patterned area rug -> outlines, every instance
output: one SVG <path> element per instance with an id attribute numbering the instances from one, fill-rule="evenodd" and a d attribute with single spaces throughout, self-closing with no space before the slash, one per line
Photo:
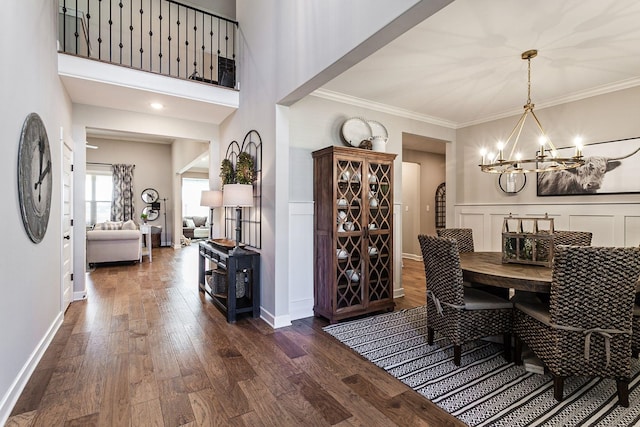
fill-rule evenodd
<path id="1" fill-rule="evenodd" d="M 597 426 L 635 426 L 640 424 L 640 362 L 634 358 L 630 388 L 630 405 L 628 409 L 617 405 L 616 382 L 610 379 L 572 377 L 565 380 L 565 400 L 559 403 L 553 397 L 551 376 L 526 372 L 524 367 L 505 362 L 501 345 L 481 340 L 463 345 L 461 368 L 453 365 L 453 348 L 444 340 L 436 340 L 433 346 L 427 345 L 426 310 L 425 306 L 328 326 L 323 329 L 334 337 L 470 426 Z"/>

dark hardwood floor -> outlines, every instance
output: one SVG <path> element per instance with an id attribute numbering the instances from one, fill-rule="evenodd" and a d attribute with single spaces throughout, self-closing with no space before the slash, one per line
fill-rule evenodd
<path id="1" fill-rule="evenodd" d="M 99 267 L 89 274 L 87 301 L 72 303 L 61 327 L 19 399 L 8 422 L 8 426 L 239 426 L 367 426 L 464 425 L 412 390 L 322 332 L 327 320 L 312 318 L 294 321 L 292 326 L 273 330 L 260 319 L 242 318 L 235 324 L 227 324 L 223 316 L 197 288 L 197 248 L 196 244 L 181 250 L 166 248 L 154 249 L 152 263 Z M 407 296 L 396 300 L 398 309 L 424 304 L 424 274 L 421 262 L 405 261 L 403 280 Z"/>

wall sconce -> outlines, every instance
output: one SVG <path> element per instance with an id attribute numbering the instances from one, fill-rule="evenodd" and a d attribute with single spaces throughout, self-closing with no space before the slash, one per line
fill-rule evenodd
<path id="1" fill-rule="evenodd" d="M 236 207 L 236 232 L 235 247 L 229 254 L 239 254 L 245 251 L 238 246 L 241 239 L 241 215 L 242 207 L 253 207 L 253 186 L 250 184 L 226 184 L 223 188 L 223 207 Z"/>
<path id="2" fill-rule="evenodd" d="M 222 206 L 222 191 L 218 190 L 203 190 L 201 193 L 201 197 L 200 206 L 206 206 L 210 208 L 209 219 L 210 227 L 210 231 L 209 238 L 213 238 L 213 209 Z"/>

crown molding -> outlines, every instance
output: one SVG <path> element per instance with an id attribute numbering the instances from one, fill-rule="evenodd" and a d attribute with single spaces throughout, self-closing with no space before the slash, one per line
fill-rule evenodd
<path id="1" fill-rule="evenodd" d="M 317 89 L 310 95 L 321 98 L 382 112 L 393 115 L 419 121 L 452 129 L 458 129 L 493 121 L 518 115 L 522 113 L 522 109 L 519 108 L 488 116 L 475 120 L 460 123 L 436 117 L 421 114 L 408 110 L 336 92 L 324 89 Z M 554 98 L 548 101 L 541 103 L 536 103 L 537 110 L 573 102 L 630 88 L 640 86 L 640 77 L 632 78 L 600 86 L 583 91 L 573 93 L 565 96 Z"/>
<path id="2" fill-rule="evenodd" d="M 310 95 L 329 100 L 385 113 L 418 121 L 453 129 L 457 129 L 457 124 L 454 122 L 431 116 L 421 114 L 408 110 L 360 98 L 347 95 L 341 93 L 323 89 L 318 89 L 313 92 Z"/>
<path id="3" fill-rule="evenodd" d="M 560 97 L 554 98 L 548 101 L 540 103 L 536 103 L 536 108 L 539 112 L 542 109 L 577 101 L 634 87 L 640 86 L 640 76 L 592 88 Z M 472 121 L 457 124 L 456 129 L 462 128 L 501 119 L 522 114 L 522 108 L 507 111 Z"/>

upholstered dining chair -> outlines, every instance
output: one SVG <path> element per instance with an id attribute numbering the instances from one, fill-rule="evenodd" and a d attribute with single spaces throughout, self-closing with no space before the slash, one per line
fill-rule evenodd
<path id="1" fill-rule="evenodd" d="M 419 234 L 418 238 L 421 248 L 425 269 L 426 279 L 428 344 L 433 345 L 435 331 L 452 342 L 454 349 L 454 363 L 459 367 L 461 363 L 461 345 L 466 342 L 488 336 L 503 335 L 504 341 L 504 354 L 507 361 L 511 360 L 511 344 L 512 302 L 480 290 L 463 286 L 463 280 L 457 240 Z"/>
<path id="2" fill-rule="evenodd" d="M 628 408 L 628 387 L 631 369 L 632 315 L 634 304 L 636 282 L 640 274 L 640 248 L 610 248 L 560 245 L 554 257 L 550 301 L 549 306 L 528 302 L 515 302 L 513 330 L 516 336 L 515 362 L 520 364 L 523 341 L 545 365 L 553 376 L 555 398 L 560 402 L 563 398 L 564 378 L 570 376 L 596 376 L 616 379 L 619 404 Z"/>
<path id="3" fill-rule="evenodd" d="M 456 240 L 457 242 L 460 253 L 474 252 L 474 248 L 473 233 L 471 228 L 440 228 L 436 230 L 437 236 Z"/>

